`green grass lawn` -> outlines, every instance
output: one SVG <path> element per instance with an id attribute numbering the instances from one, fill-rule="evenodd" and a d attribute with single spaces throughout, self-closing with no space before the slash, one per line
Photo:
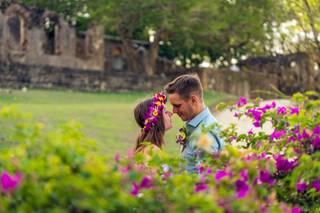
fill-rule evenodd
<path id="1" fill-rule="evenodd" d="M 134 147 L 137 134 L 140 131 L 134 120 L 133 113 L 133 109 L 139 101 L 152 96 L 153 92 L 109 93 L 89 93 L 69 91 L 49 90 L 29 90 L 25 92 L 18 90 L 0 90 L 0 105 L 15 105 L 19 111 L 32 114 L 35 120 L 41 122 L 45 125 L 45 129 L 50 130 L 63 123 L 72 120 L 79 122 L 83 124 L 83 131 L 85 135 L 96 140 L 100 151 L 109 155 L 118 152 L 123 153 L 128 149 Z M 166 143 L 165 150 L 172 154 L 178 154 L 179 147 L 175 143 L 175 135 L 177 131 L 183 124 L 176 114 L 173 117 L 173 124 L 174 128 L 168 131 L 165 137 Z M 215 104 L 225 99 L 230 99 L 231 96 L 220 93 L 212 92 L 205 92 L 205 102 L 209 105 Z M 171 109 L 170 104 L 166 105 Z"/>

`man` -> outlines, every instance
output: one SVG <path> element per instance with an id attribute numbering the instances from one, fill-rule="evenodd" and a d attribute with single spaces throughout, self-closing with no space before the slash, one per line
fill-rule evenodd
<path id="1" fill-rule="evenodd" d="M 186 133 L 187 137 L 182 149 L 182 158 L 186 160 L 187 165 L 186 170 L 191 173 L 198 171 L 196 167 L 199 162 L 200 163 L 203 156 L 204 150 L 212 154 L 220 151 L 224 146 L 224 142 L 218 135 L 218 130 L 216 126 L 217 122 L 204 102 L 203 97 L 203 90 L 199 78 L 193 75 L 181 75 L 165 86 L 165 91 L 168 93 L 170 102 L 173 107 L 173 113 L 176 113 L 182 120 L 186 122 Z"/>

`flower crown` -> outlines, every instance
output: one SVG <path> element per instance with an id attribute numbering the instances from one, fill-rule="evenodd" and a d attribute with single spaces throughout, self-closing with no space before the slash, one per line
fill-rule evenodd
<path id="1" fill-rule="evenodd" d="M 158 93 L 157 93 L 154 95 L 152 103 L 150 104 L 147 112 L 144 117 L 144 128 L 142 128 L 146 131 L 149 131 L 153 126 L 157 124 L 158 120 L 158 117 L 162 114 L 162 110 L 164 109 L 167 99 L 165 94 L 162 92 Z"/>

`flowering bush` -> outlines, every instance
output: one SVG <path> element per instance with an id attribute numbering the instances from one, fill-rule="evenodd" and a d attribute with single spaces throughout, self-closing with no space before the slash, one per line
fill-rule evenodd
<path id="1" fill-rule="evenodd" d="M 319 144 L 320 126 L 319 94 L 312 92 L 308 92 L 305 94 L 297 93 L 292 98 L 293 106 L 277 106 L 276 102 L 263 106 L 259 106 L 259 98 L 252 104 L 237 104 L 237 107 L 231 107 L 237 117 L 247 116 L 251 118 L 254 126 L 259 129 L 267 122 L 271 122 L 273 130 L 271 134 L 261 131 L 257 133 L 250 131 L 246 134 L 238 134 L 235 130 L 235 125 L 228 128 L 222 133 L 228 142 L 232 142 L 241 146 L 246 149 L 250 148 L 255 150 L 259 153 L 267 156 L 272 159 L 275 165 L 275 171 L 270 174 L 275 181 L 272 187 L 277 191 L 277 199 L 289 203 L 301 206 L 304 211 L 309 212 L 316 212 L 320 211 L 320 198 L 319 181 L 320 177 L 319 162 L 319 152 L 320 148 Z M 243 99 L 238 101 L 243 103 Z"/>
<path id="2" fill-rule="evenodd" d="M 315 93 L 293 95 L 294 106 L 278 106 L 276 102 L 261 107 L 258 100 L 251 104 L 244 98 L 231 107 L 237 117 L 247 116 L 251 118 L 254 126 L 258 128 L 271 121 L 273 129 L 272 133 L 250 131 L 245 134 L 237 134 L 234 125 L 220 132 L 223 138 L 236 146 L 227 145 L 223 152 L 213 155 L 208 155 L 198 167 L 198 174 L 190 174 L 184 171 L 184 163 L 179 158 L 171 157 L 163 153 L 153 153 L 151 148 L 147 160 L 144 154 L 135 154 L 130 150 L 124 157 L 117 154 L 111 160 L 98 152 L 94 142 L 83 135 L 79 124 L 70 122 L 51 132 L 45 132 L 40 124 L 34 123 L 11 107 L 0 107 L 0 121 L 6 123 L 10 130 L 0 134 L 1 140 L 12 144 L 7 148 L 1 150 L 0 161 L 0 212 L 40 212 L 44 211 L 69 212 L 229 212 L 308 212 L 319 212 L 320 190 L 319 150 L 320 132 L 319 100 L 313 98 L 319 96 Z M 200 147 L 204 146 L 205 140 L 201 140 Z"/>

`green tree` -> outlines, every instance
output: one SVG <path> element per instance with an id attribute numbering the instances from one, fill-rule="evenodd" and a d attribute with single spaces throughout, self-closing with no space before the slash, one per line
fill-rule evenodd
<path id="1" fill-rule="evenodd" d="M 319 22 L 320 18 L 320 0 L 299 0 L 293 1 L 285 0 L 284 3 L 287 15 L 291 20 L 295 20 L 298 24 L 292 29 L 299 32 L 304 32 L 300 34 L 300 41 L 305 45 L 297 50 L 308 51 L 313 51 L 320 52 L 320 42 L 319 38 L 320 24 Z"/>
<path id="2" fill-rule="evenodd" d="M 278 0 L 219 0 L 215 1 L 205 0 L 192 1 L 174 0 L 136 0 L 132 1 L 126 0 L 100 0 L 96 1 L 91 1 L 92 14 L 110 30 L 118 34 L 126 47 L 127 52 L 131 59 L 132 67 L 137 70 L 144 70 L 151 75 L 154 73 L 155 65 L 159 53 L 171 59 L 180 57 L 184 60 L 192 61 L 191 66 L 196 66 L 202 61 L 204 56 L 208 56 L 212 59 L 216 59 L 222 57 L 229 61 L 232 58 L 239 58 L 243 55 L 252 55 L 263 54 L 265 50 L 264 48 L 268 40 L 266 32 L 270 31 L 272 24 L 276 19 L 279 6 Z M 150 29 L 154 30 L 154 41 L 150 43 L 150 51 L 143 67 L 138 64 L 134 65 L 137 60 L 135 51 L 130 42 L 131 39 L 141 39 L 147 41 L 149 36 L 148 32 Z M 196 55 L 201 57 L 192 57 Z"/>
<path id="3" fill-rule="evenodd" d="M 198 2 L 194 0 L 133 0 L 97 0 L 88 2 L 91 13 L 96 20 L 105 25 L 108 32 L 115 33 L 120 37 L 123 43 L 132 68 L 136 71 L 144 70 L 147 74 L 152 75 L 154 74 L 159 51 L 160 43 L 165 41 L 169 41 L 170 37 L 174 35 L 176 31 L 186 26 L 187 20 L 188 22 L 190 9 Z M 148 42 L 149 51 L 145 55 L 143 58 L 143 63 L 139 63 L 138 54 L 131 42 L 134 39 L 139 39 Z M 152 33 L 153 40 L 149 42 L 150 33 Z"/>

